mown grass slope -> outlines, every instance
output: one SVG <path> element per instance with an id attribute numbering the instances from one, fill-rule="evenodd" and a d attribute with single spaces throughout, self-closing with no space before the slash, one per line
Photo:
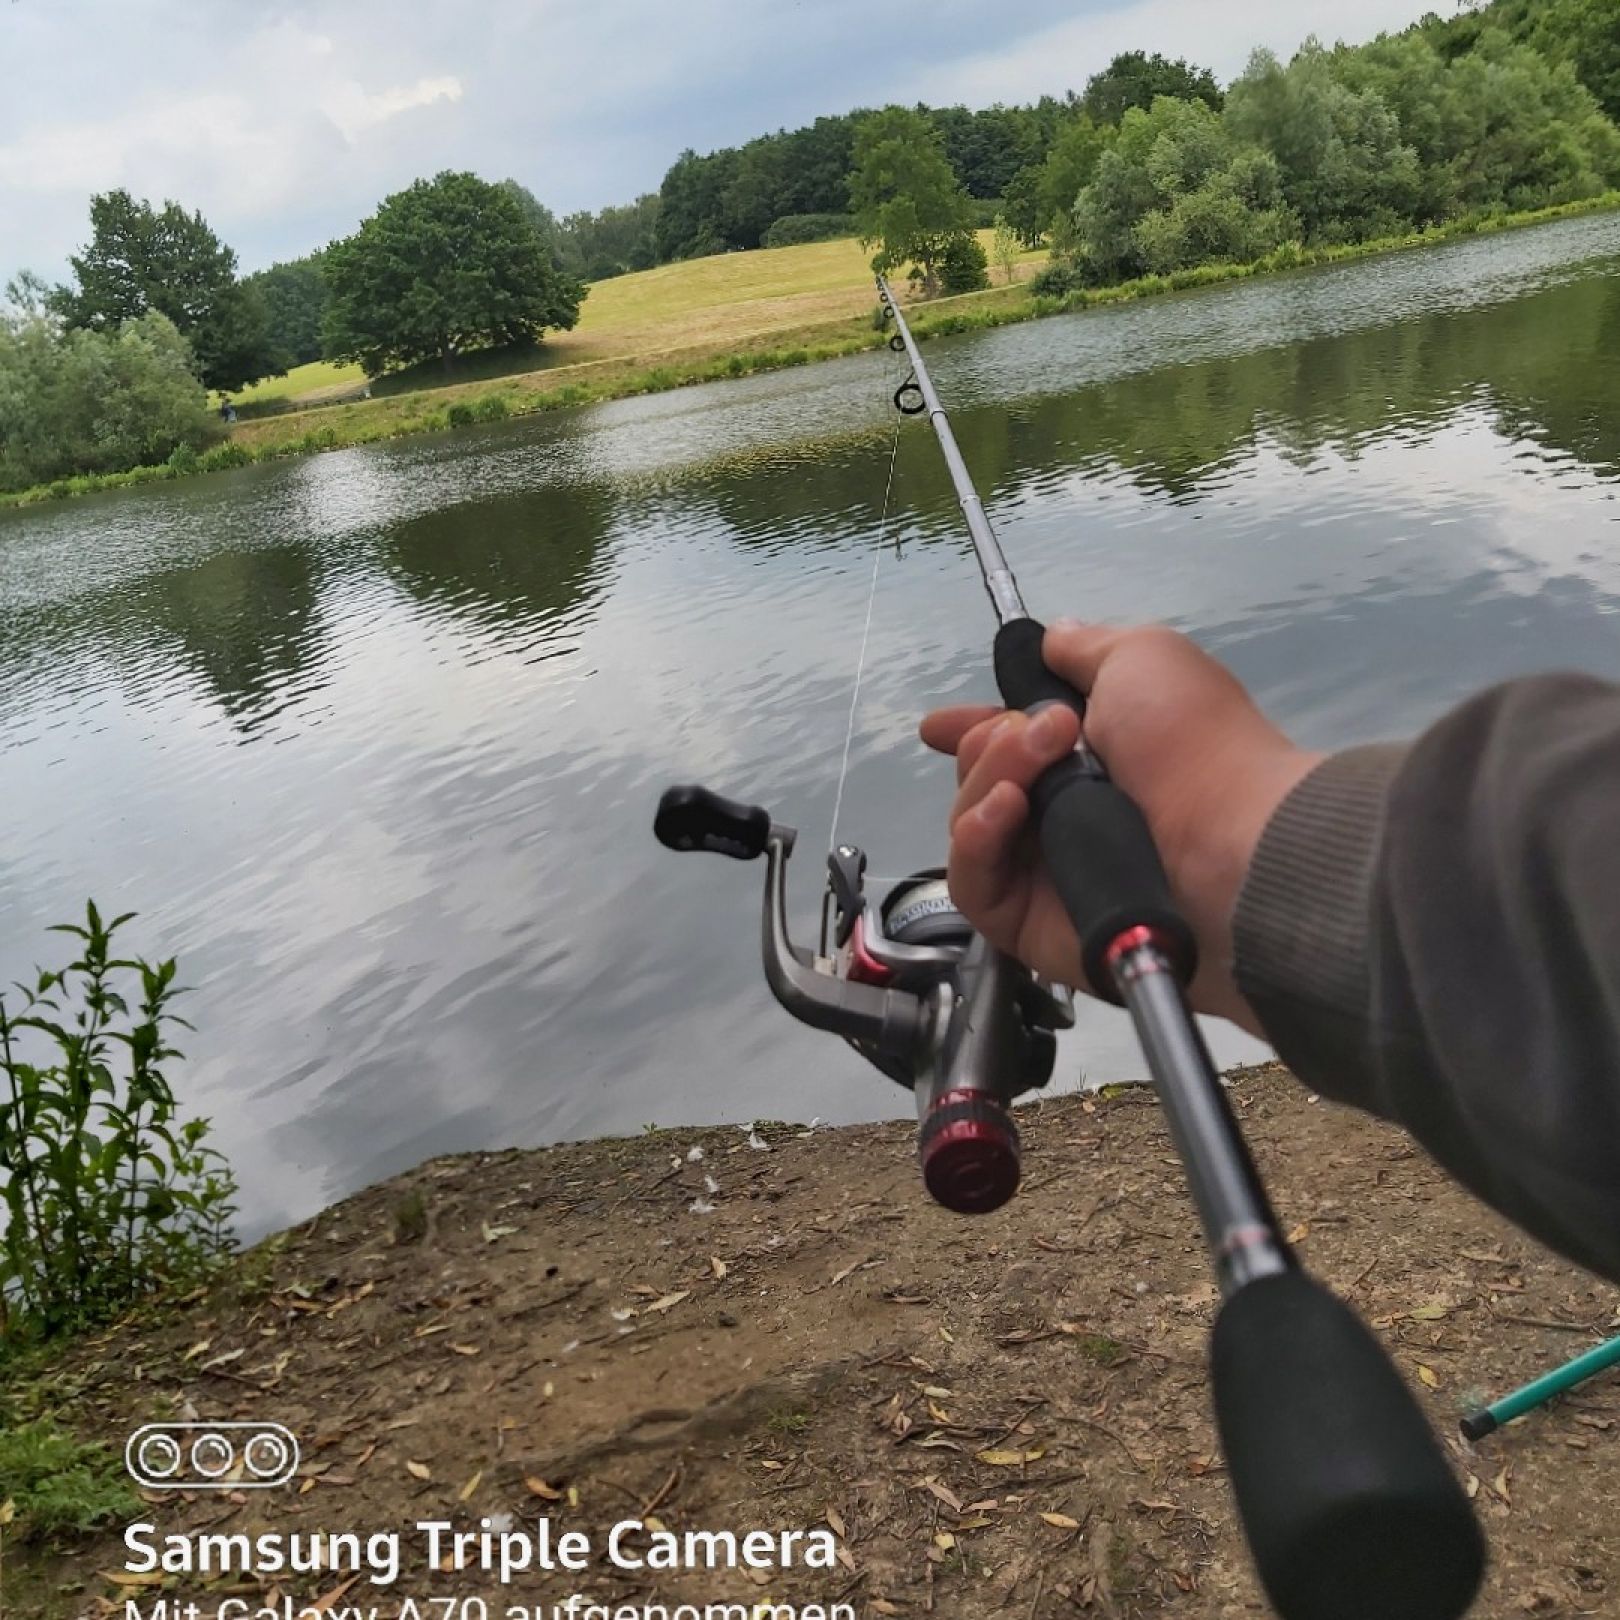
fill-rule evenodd
<path id="1" fill-rule="evenodd" d="M 673 263 L 592 284 L 574 331 L 548 334 L 542 344 L 501 355 L 471 356 L 448 373 L 433 361 L 387 381 L 383 389 L 390 394 L 590 363 L 633 359 L 698 348 L 709 349 L 865 314 L 873 304 L 870 251 L 851 238 L 835 241 L 725 254 Z M 238 405 L 313 404 L 348 391 L 365 379 L 361 367 L 320 361 L 258 383 L 233 395 Z M 1027 276 L 1045 257 L 1044 250 L 1024 254 L 1020 272 Z M 1002 283 L 1002 270 L 992 266 L 992 284 Z M 993 232 L 980 232 L 988 253 Z"/>

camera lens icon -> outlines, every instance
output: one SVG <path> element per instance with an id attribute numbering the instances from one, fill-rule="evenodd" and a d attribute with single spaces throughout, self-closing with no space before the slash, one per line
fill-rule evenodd
<path id="1" fill-rule="evenodd" d="M 297 1439 L 282 1424 L 249 1422 L 176 1422 L 144 1425 L 130 1436 L 125 1449 L 126 1468 L 136 1483 L 149 1490 L 214 1490 L 268 1488 L 284 1484 L 295 1474 L 300 1459 Z"/>
<path id="2" fill-rule="evenodd" d="M 294 1460 L 291 1448 L 281 1434 L 273 1430 L 265 1430 L 249 1438 L 244 1445 L 242 1455 L 245 1468 L 255 1480 L 275 1483 L 285 1478 L 291 1473 Z"/>
<path id="3" fill-rule="evenodd" d="M 217 1480 L 227 1473 L 236 1459 L 235 1448 L 225 1436 L 214 1432 L 206 1432 L 195 1439 L 191 1447 L 190 1458 L 193 1473 L 205 1480 Z"/>
<path id="4" fill-rule="evenodd" d="M 153 1480 L 166 1481 L 173 1477 L 182 1464 L 181 1446 L 170 1434 L 155 1431 L 145 1436 L 136 1451 L 136 1461 L 138 1468 L 137 1477 L 144 1475 Z"/>

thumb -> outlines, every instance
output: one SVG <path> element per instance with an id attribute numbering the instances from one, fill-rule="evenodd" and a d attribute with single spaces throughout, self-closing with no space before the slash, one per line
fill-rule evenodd
<path id="1" fill-rule="evenodd" d="M 1072 619 L 1057 619 L 1047 627 L 1042 643 L 1042 656 L 1049 669 L 1067 680 L 1083 694 L 1088 693 L 1106 659 L 1115 648 L 1124 632 L 1112 626 L 1086 624 Z"/>

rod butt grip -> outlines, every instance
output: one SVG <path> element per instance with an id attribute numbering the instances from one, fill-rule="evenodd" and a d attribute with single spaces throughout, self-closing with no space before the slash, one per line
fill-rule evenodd
<path id="1" fill-rule="evenodd" d="M 1477 1592 L 1484 1566 L 1484 1545 L 1475 1517 L 1420 1407 L 1372 1334 L 1349 1307 L 1303 1272 L 1292 1271 L 1251 1282 L 1225 1302 L 1211 1340 L 1212 1392 L 1228 1469 L 1261 1582 L 1283 1620 L 1458 1620 Z"/>

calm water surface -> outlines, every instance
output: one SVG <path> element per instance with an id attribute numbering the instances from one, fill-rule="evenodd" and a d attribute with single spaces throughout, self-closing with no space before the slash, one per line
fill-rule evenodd
<path id="1" fill-rule="evenodd" d="M 0 981 L 54 950 L 43 930 L 83 904 L 139 911 L 132 948 L 180 955 L 195 1025 L 180 1083 L 187 1104 L 210 1113 L 244 1184 L 244 1229 L 258 1233 L 434 1152 L 637 1130 L 643 1123 L 900 1116 L 910 1098 L 774 1007 L 756 966 L 757 869 L 663 853 L 648 828 L 666 782 L 700 779 L 767 803 L 805 832 L 794 902 L 808 932 L 826 843 L 889 459 L 894 357 L 884 354 L 513 425 L 260 467 L 0 517 Z M 928 356 L 972 468 L 1034 611 L 1168 620 L 1229 661 L 1302 741 L 1319 747 L 1407 733 L 1480 684 L 1530 670 L 1573 666 L 1620 678 L 1620 221 L 1611 216 L 942 342 Z M 932 436 L 917 422 L 902 431 L 872 639 L 839 829 L 892 875 L 939 859 L 950 773 L 915 743 L 916 717 L 935 701 L 987 698 L 990 616 Z M 1140 1075 L 1122 1017 L 1092 1006 L 1060 1050 L 1059 1085 Z M 1216 1040 L 1223 1061 L 1259 1050 L 1231 1035 Z"/>

